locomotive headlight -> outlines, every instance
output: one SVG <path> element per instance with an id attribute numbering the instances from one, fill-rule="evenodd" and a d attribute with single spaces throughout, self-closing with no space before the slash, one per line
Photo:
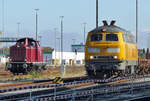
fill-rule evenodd
<path id="1" fill-rule="evenodd" d="M 88 53 L 96 53 L 100 52 L 100 49 L 98 48 L 88 48 Z"/>
<path id="2" fill-rule="evenodd" d="M 120 48 L 108 48 L 107 51 L 109 53 L 119 53 L 120 52 Z"/>
<path id="3" fill-rule="evenodd" d="M 113 56 L 114 59 L 117 59 L 119 57 L 117 56 Z"/>
<path id="4" fill-rule="evenodd" d="M 93 59 L 94 57 L 95 56 L 90 56 L 90 59 Z"/>
<path id="5" fill-rule="evenodd" d="M 27 64 L 23 64 L 23 68 L 25 69 L 29 66 Z"/>
<path id="6" fill-rule="evenodd" d="M 13 59 L 9 58 L 9 62 L 13 61 L 11 60 Z"/>

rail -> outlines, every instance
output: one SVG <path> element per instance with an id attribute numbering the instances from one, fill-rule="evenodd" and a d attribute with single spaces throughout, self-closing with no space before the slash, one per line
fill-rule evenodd
<path id="1" fill-rule="evenodd" d="M 71 92 L 71 93 L 62 94 L 55 96 L 47 97 L 47 94 L 46 96 L 42 96 L 42 99 L 40 95 L 38 99 L 38 97 L 36 98 L 32 98 L 32 100 L 37 101 L 47 101 L 51 100 L 55 101 L 58 100 L 73 99 L 73 97 L 79 98 L 80 97 L 95 95 L 104 95 L 110 93 L 121 92 L 119 93 L 126 91 L 130 91 L 132 92 L 134 90 L 140 89 L 144 87 L 150 87 L 150 82 L 145 82 L 147 83 L 132 84 L 131 83 L 127 85 L 123 85 L 122 87 L 122 85 L 117 87 L 110 86 L 106 88 L 101 88 L 88 90 L 82 91 L 83 90 L 79 91 L 75 91 L 77 92 L 75 94 Z M 31 101 L 31 99 L 27 99 L 24 101 Z"/>
<path id="2" fill-rule="evenodd" d="M 64 87 L 70 85 L 74 85 L 74 82 L 67 82 L 69 83 L 55 84 L 47 84 L 43 85 L 45 84 L 41 85 L 33 85 L 21 87 L 11 88 L 4 89 L 0 89 L 0 93 L 10 92 L 15 91 L 25 90 L 30 89 L 44 88 L 57 87 Z M 101 79 L 87 80 L 76 81 L 75 80 L 76 84 L 88 83 L 93 82 L 96 83 L 94 82 L 99 83 L 106 83 L 111 82 L 118 81 L 126 79 L 136 79 L 150 77 L 150 76 L 131 76 L 129 77 L 121 77 L 112 79 L 100 80 Z"/>
<path id="3" fill-rule="evenodd" d="M 31 89 L 26 92 L 29 93 L 30 97 L 26 97 L 22 100 L 31 101 L 31 99 L 37 101 L 45 101 L 46 99 L 51 100 L 56 100 L 74 98 L 83 97 L 89 95 L 102 94 L 106 94 L 116 92 L 121 92 L 125 90 L 132 91 L 135 89 L 142 88 L 143 86 L 144 90 L 147 86 L 148 87 L 150 88 L 150 82 L 144 82 L 144 81 L 140 83 L 133 83 L 133 81 L 137 81 L 141 78 L 145 80 L 145 78 L 150 78 L 150 76 L 129 76 L 131 77 L 126 77 L 118 78 L 103 80 L 88 80 L 78 81 L 70 82 L 62 84 L 52 84 L 37 86 L 29 86 L 29 89 Z M 47 95 L 43 93 L 39 96 L 32 95 L 35 93 L 31 90 L 33 89 L 40 88 L 49 88 L 52 87 L 52 92 Z M 87 82 L 99 82 L 95 84 L 99 87 L 97 88 L 95 88 L 94 85 L 90 85 L 94 87 L 87 86 L 87 88 L 86 90 L 84 86 L 83 88 L 85 89 L 78 88 L 77 84 L 85 83 L 89 83 Z M 68 85 L 73 85 L 68 87 L 71 87 L 71 89 L 67 90 L 68 89 L 61 91 L 56 90 L 56 88 L 63 87 L 64 87 Z M 122 84 L 121 82 L 124 81 L 126 80 L 124 79 L 129 79 L 128 85 L 127 82 Z M 21 90 L 22 90 L 22 88 L 16 88 L 14 89 Z M 7 88 L 7 91 L 11 91 L 13 90 L 8 90 Z M 120 81 L 117 83 L 115 83 L 115 82 Z M 12 95 L 8 95 L 8 97 L 10 96 Z M 0 98 L 3 99 L 2 96 Z M 38 91 L 39 90 L 35 91 L 38 92 Z M 4 89 L 3 91 L 5 92 Z M 112 81 L 113 83 L 111 83 Z M 70 90 L 70 92 L 68 91 Z M 118 85 L 120 86 L 117 86 Z M 27 87 L 26 88 L 27 90 Z M 62 92 L 64 93 L 61 93 Z M 42 95 L 43 94 L 45 95 Z M 49 95 L 50 94 L 52 95 Z M 7 98 L 7 95 L 6 96 Z"/>

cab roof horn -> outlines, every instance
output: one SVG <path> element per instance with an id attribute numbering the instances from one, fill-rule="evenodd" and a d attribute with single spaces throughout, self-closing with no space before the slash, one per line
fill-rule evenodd
<path id="1" fill-rule="evenodd" d="M 114 20 L 112 20 L 110 24 L 110 26 L 114 26 L 114 25 L 116 21 Z"/>
<path id="2" fill-rule="evenodd" d="M 112 20 L 110 24 L 110 26 L 114 26 L 114 25 L 116 21 L 114 20 Z M 103 20 L 103 22 L 104 26 L 108 26 L 108 24 L 106 20 Z"/>
<path id="3" fill-rule="evenodd" d="M 101 21 L 103 22 L 104 26 L 108 26 L 108 24 L 106 20 Z"/>

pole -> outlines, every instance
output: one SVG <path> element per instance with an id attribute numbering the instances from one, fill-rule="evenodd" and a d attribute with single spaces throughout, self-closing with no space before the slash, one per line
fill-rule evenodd
<path id="1" fill-rule="evenodd" d="M 58 46 L 59 56 L 59 60 L 60 58 L 60 46 L 61 42 L 60 44 L 60 38 L 56 38 L 58 39 Z M 59 62 L 60 64 L 60 61 Z"/>
<path id="2" fill-rule="evenodd" d="M 41 47 L 42 45 L 41 46 L 42 43 L 42 36 L 38 36 Z"/>
<path id="3" fill-rule="evenodd" d="M 38 20 L 38 15 L 36 11 L 36 41 L 37 39 L 37 34 L 38 26 L 37 23 L 38 25 L 38 21 L 37 18 Z"/>
<path id="4" fill-rule="evenodd" d="M 4 7 L 5 9 L 4 4 L 4 0 L 2 0 L 2 33 L 3 35 L 1 36 L 5 37 L 5 18 Z M 5 52 L 3 48 L 2 51 L 3 54 Z M 7 47 L 7 42 L 6 45 Z"/>
<path id="5" fill-rule="evenodd" d="M 136 43 L 138 43 L 138 0 L 136 0 Z"/>
<path id="6" fill-rule="evenodd" d="M 35 9 L 36 13 L 36 41 L 38 41 L 37 37 L 38 29 L 38 16 L 37 11 L 38 13 L 39 9 Z M 36 47 L 36 59 L 34 60 L 38 61 L 38 55 L 37 57 L 38 53 L 37 46 Z"/>
<path id="7" fill-rule="evenodd" d="M 17 23 L 18 27 L 18 31 L 17 38 L 19 38 L 20 30 L 20 22 Z"/>
<path id="8" fill-rule="evenodd" d="M 57 28 L 54 28 L 55 34 L 54 32 L 55 36 L 54 34 L 55 38 L 54 37 L 55 41 L 54 44 L 55 42 L 55 59 L 54 64 L 55 62 L 55 68 L 56 66 L 56 32 Z"/>
<path id="9" fill-rule="evenodd" d="M 96 28 L 98 28 L 98 0 L 96 0 Z"/>
<path id="10" fill-rule="evenodd" d="M 2 34 L 4 34 L 5 27 L 4 24 L 5 22 L 4 19 L 5 21 L 4 16 L 5 18 L 4 13 L 4 0 L 2 0 Z M 4 36 L 3 35 L 3 37 L 4 37 Z"/>
<path id="11" fill-rule="evenodd" d="M 86 27 L 86 23 L 82 23 L 84 24 L 84 45 L 85 43 L 85 39 Z"/>
<path id="12" fill-rule="evenodd" d="M 63 77 L 65 73 L 64 69 L 63 58 L 63 20 L 64 16 L 60 16 L 61 20 L 61 72 L 63 75 Z"/>
<path id="13" fill-rule="evenodd" d="M 36 12 L 36 41 L 37 39 L 38 27 L 38 13 L 37 13 L 39 10 L 40 9 L 35 9 Z"/>

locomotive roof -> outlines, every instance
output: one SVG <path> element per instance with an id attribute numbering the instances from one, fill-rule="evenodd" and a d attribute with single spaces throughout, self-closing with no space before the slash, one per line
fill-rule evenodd
<path id="1" fill-rule="evenodd" d="M 96 28 L 89 32 L 96 32 L 94 33 L 98 32 L 128 32 L 128 31 L 124 29 L 114 25 L 103 25 L 105 26 L 101 26 L 97 28 Z M 104 31 L 104 30 L 105 30 L 106 31 Z"/>
<path id="2" fill-rule="evenodd" d="M 18 40 L 17 41 L 17 42 L 20 41 L 27 39 L 34 41 L 36 41 L 32 38 L 25 37 L 27 38 L 22 38 Z"/>

